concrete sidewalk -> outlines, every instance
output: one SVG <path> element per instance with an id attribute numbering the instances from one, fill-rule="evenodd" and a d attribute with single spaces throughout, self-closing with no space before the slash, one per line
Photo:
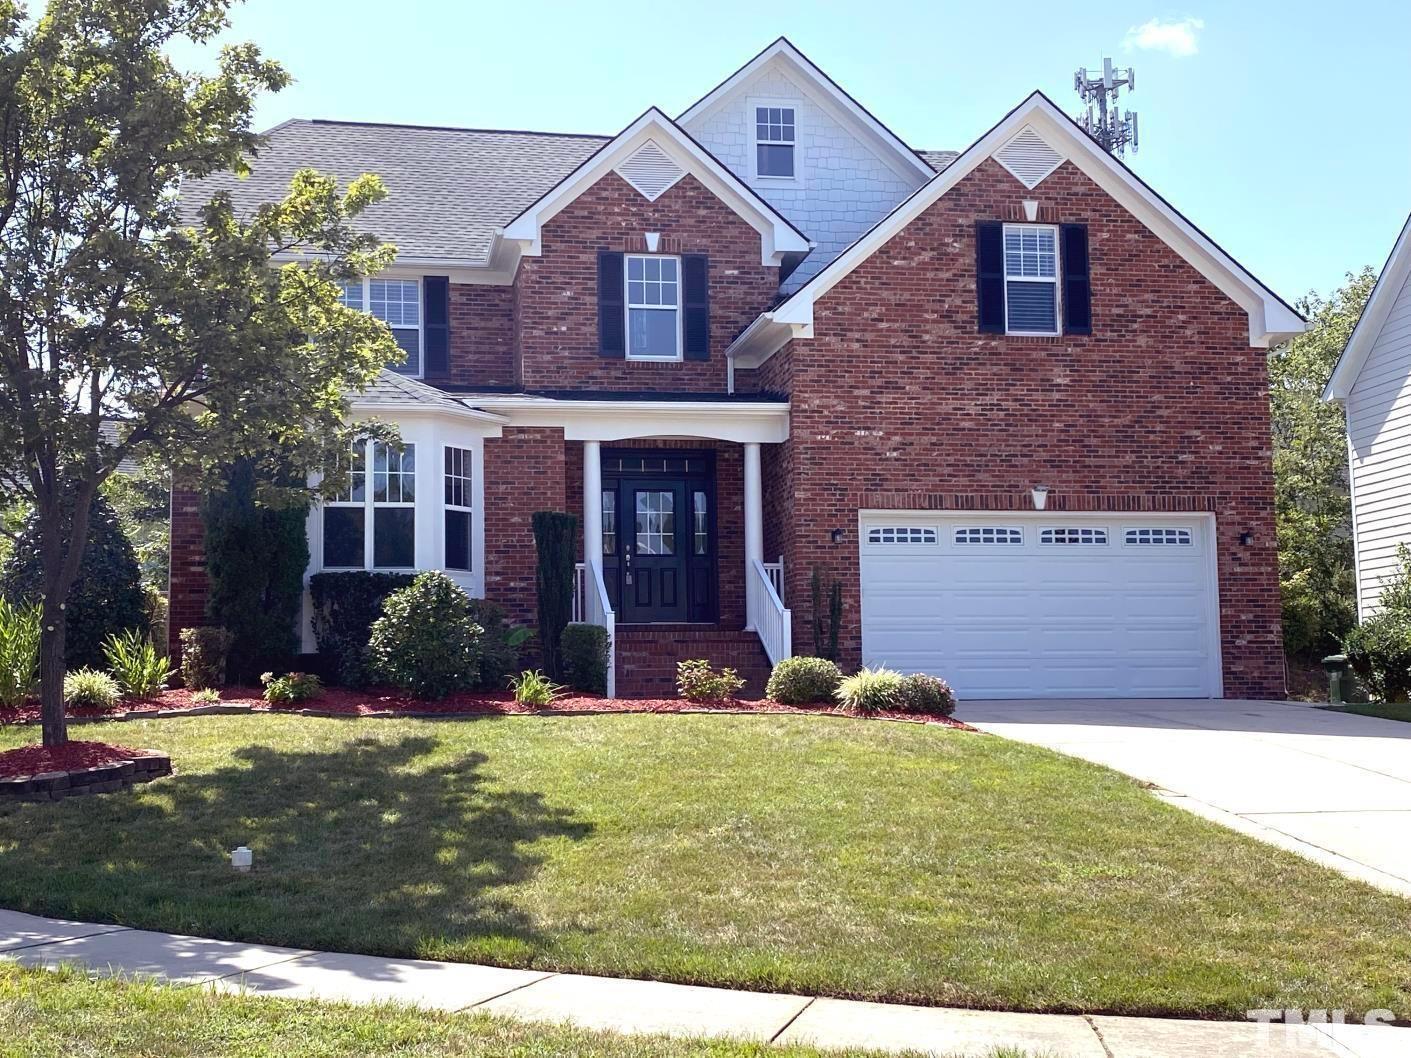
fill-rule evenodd
<path id="1" fill-rule="evenodd" d="M 1403 896 L 1411 896 L 1411 724 L 1316 708 L 1302 703 L 1237 700 L 1080 700 L 963 702 L 958 717 L 983 730 L 1103 764 L 1155 785 L 1164 800 Z"/>
<path id="2" fill-rule="evenodd" d="M 279 997 L 363 1002 L 388 1001 L 452 1011 L 475 1011 L 527 1020 L 566 1022 L 593 1029 L 693 1037 L 729 1037 L 782 1044 L 804 1043 L 822 1047 L 868 1047 L 884 1052 L 912 1050 L 942 1055 L 986 1055 L 998 1047 L 1012 1047 L 1043 1058 L 1401 1058 L 1411 1052 L 1411 1029 L 1326 1025 L 1265 1028 L 1256 1024 L 1014 1013 L 915 1007 L 480 966 L 328 953 L 195 938 L 111 926 L 52 920 L 0 909 L 0 957 L 37 967 L 76 963 L 98 971 L 160 978 L 172 982 Z"/>

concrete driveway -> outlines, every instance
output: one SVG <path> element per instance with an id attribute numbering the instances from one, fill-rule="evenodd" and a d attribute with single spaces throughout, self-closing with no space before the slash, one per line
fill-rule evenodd
<path id="1" fill-rule="evenodd" d="M 1294 851 L 1382 887 L 1411 896 L 1411 723 L 1373 719 L 1288 702 L 1187 700 L 1084 700 L 962 702 L 956 716 L 983 730 L 1103 764 L 1155 785 L 1161 797 L 1199 814 Z"/>

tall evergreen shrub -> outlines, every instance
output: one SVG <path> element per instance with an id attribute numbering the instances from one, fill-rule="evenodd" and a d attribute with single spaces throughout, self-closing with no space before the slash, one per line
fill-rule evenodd
<path id="1" fill-rule="evenodd" d="M 533 513 L 532 520 L 537 556 L 536 586 L 538 603 L 539 639 L 542 648 L 544 669 L 551 678 L 557 681 L 564 679 L 560 637 L 571 618 L 574 583 L 575 553 L 578 520 L 571 514 L 545 511 Z"/>

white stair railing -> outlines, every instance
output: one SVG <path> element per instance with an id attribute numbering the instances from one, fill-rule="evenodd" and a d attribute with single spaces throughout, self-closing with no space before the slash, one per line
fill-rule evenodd
<path id="1" fill-rule="evenodd" d="M 572 611 L 572 621 L 576 623 L 582 622 L 586 611 L 585 594 L 585 564 L 581 562 L 575 565 L 573 602 Z"/>
<path id="2" fill-rule="evenodd" d="M 607 592 L 601 567 L 598 561 L 592 559 L 586 566 L 582 563 L 584 587 L 582 610 L 584 621 L 604 627 L 607 631 L 608 645 L 607 680 L 606 693 L 609 698 L 615 697 L 615 615 Z"/>
<path id="3" fill-rule="evenodd" d="M 784 560 L 782 554 L 777 561 L 772 563 L 766 562 L 762 564 L 779 598 L 782 603 L 784 596 Z"/>
<path id="4" fill-rule="evenodd" d="M 776 665 L 784 659 L 792 655 L 792 622 L 791 611 L 785 608 L 764 563 L 756 560 L 751 563 L 749 574 L 752 580 L 753 591 L 747 591 L 749 610 L 749 625 L 754 628 L 772 665 Z"/>

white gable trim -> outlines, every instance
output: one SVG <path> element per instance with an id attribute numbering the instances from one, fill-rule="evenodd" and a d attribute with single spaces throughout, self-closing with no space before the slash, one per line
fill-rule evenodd
<path id="1" fill-rule="evenodd" d="M 517 246 L 521 255 L 538 257 L 542 252 L 542 227 L 605 174 L 619 166 L 650 141 L 681 168 L 692 175 L 761 234 L 761 262 L 767 265 L 780 265 L 786 255 L 806 253 L 813 245 L 800 231 L 737 178 L 667 116 L 654 106 L 503 228 L 502 239 Z"/>
<path id="2" fill-rule="evenodd" d="M 1323 394 L 1325 400 L 1341 402 L 1348 398 L 1373 347 L 1411 273 L 1411 217 L 1408 217 L 1328 382 Z"/>
<path id="3" fill-rule="evenodd" d="M 795 337 L 812 337 L 814 303 L 1029 124 L 1037 133 L 1248 313 L 1250 345 L 1266 349 L 1307 329 L 1302 318 L 1112 156 L 1105 152 L 1044 95 L 1036 91 L 965 151 L 930 182 L 921 187 L 772 312 L 771 327 L 749 327 L 726 352 L 744 366 L 752 366 L 768 358 L 767 348 L 779 338 L 766 332 L 787 326 L 793 328 Z"/>
<path id="4" fill-rule="evenodd" d="M 778 59 L 791 81 L 837 121 L 856 130 L 864 141 L 877 150 L 880 158 L 906 179 L 928 181 L 934 176 L 934 170 L 909 147 L 785 38 L 780 37 L 724 81 L 681 114 L 676 121 L 684 125 L 708 113 L 727 101 L 763 67 Z"/>

